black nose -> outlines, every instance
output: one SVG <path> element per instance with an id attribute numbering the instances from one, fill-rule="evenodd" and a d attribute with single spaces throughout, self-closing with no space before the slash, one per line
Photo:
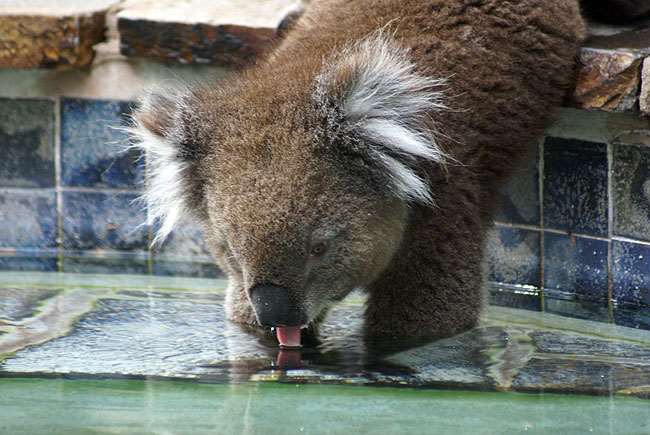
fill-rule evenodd
<path id="1" fill-rule="evenodd" d="M 304 322 L 302 310 L 298 307 L 296 303 L 290 299 L 289 291 L 284 288 L 271 285 L 256 285 L 250 291 L 252 304 L 259 322 L 263 326 L 301 326 Z"/>

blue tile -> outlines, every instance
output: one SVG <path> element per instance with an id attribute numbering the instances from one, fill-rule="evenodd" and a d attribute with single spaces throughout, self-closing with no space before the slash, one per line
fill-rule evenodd
<path id="1" fill-rule="evenodd" d="M 608 274 L 607 270 L 608 242 L 604 241 L 566 235 L 554 234 L 546 232 L 544 239 L 544 289 L 554 290 L 569 294 L 574 294 L 591 300 L 606 300 L 608 296 Z"/>
<path id="2" fill-rule="evenodd" d="M 614 146 L 612 176 L 614 213 L 614 231 L 615 235 L 650 241 L 650 147 L 617 144 Z"/>
<path id="3" fill-rule="evenodd" d="M 487 254 L 489 269 L 489 279 L 493 282 L 540 287 L 540 233 L 535 231 L 514 228 L 496 227 L 491 231 L 487 246 Z"/>
<path id="4" fill-rule="evenodd" d="M 156 255 L 179 257 L 202 257 L 206 260 L 210 259 L 210 252 L 207 245 L 202 228 L 198 223 L 188 219 L 179 223 L 176 228 L 160 247 L 156 248 Z"/>
<path id="5" fill-rule="evenodd" d="M 169 276 L 180 276 L 214 278 L 223 277 L 223 275 L 212 259 L 201 227 L 198 223 L 188 219 L 181 222 L 166 241 L 155 250 L 153 271 L 154 275 Z"/>
<path id="6" fill-rule="evenodd" d="M 11 248 L 51 248 L 56 247 L 56 215 L 57 217 L 55 194 L 54 190 L 27 190 L 0 190 L 0 247 Z"/>
<path id="7" fill-rule="evenodd" d="M 0 270 L 5 271 L 28 271 L 51 272 L 57 271 L 57 258 L 55 253 L 51 252 L 44 252 L 42 253 L 36 252 L 29 254 L 23 253 L 15 254 L 6 253 L 0 254 Z"/>
<path id="8" fill-rule="evenodd" d="M 126 133 L 117 129 L 129 124 L 127 118 L 131 110 L 131 103 L 118 101 L 67 99 L 63 99 L 61 105 L 61 120 L 62 182 L 63 186 L 82 187 L 95 187 L 128 188 L 138 185 L 142 181 L 143 169 L 139 152 L 133 150 L 125 154 L 123 150 L 129 144 Z"/>
<path id="9" fill-rule="evenodd" d="M 224 278 L 225 276 L 214 263 L 168 260 L 158 258 L 154 260 L 153 269 L 153 274 L 161 276 L 178 276 L 204 278 Z"/>
<path id="10" fill-rule="evenodd" d="M 540 222 L 539 205 L 539 188 L 538 151 L 525 161 L 523 165 L 518 169 L 501 192 L 501 202 L 500 207 L 495 216 L 496 221 L 514 224 L 522 224 L 538 226 Z"/>
<path id="11" fill-rule="evenodd" d="M 64 191 L 63 196 L 63 247 L 67 249 L 79 250 L 98 249 L 131 250 L 146 250 L 148 245 L 147 234 L 147 227 L 143 224 L 146 219 L 145 213 L 138 204 L 132 204 L 138 195 L 126 193 L 75 192 Z"/>
<path id="12" fill-rule="evenodd" d="M 607 323 L 610 320 L 609 315 L 608 301 L 606 300 L 595 302 L 583 299 L 571 299 L 555 298 L 548 295 L 549 292 L 545 292 L 544 303 L 544 311 L 549 313 L 556 314 L 563 316 Z"/>
<path id="13" fill-rule="evenodd" d="M 650 246 L 628 242 L 613 241 L 613 298 L 619 303 L 626 303 L 650 305 Z"/>
<path id="14" fill-rule="evenodd" d="M 47 100 L 34 100 L 0 99 L 0 153 L 2 157 L 0 161 L 0 186 L 7 187 L 55 187 L 54 140 L 54 102 Z"/>
<path id="15" fill-rule="evenodd" d="M 65 252 L 63 260 L 63 271 L 67 273 L 82 273 L 105 274 L 148 274 L 148 259 L 146 253 L 136 254 L 123 253 L 123 254 L 113 252 L 102 255 L 79 255 L 79 253 L 71 253 Z"/>
<path id="16" fill-rule="evenodd" d="M 650 330 L 650 307 L 637 307 L 623 306 L 614 308 L 614 322 L 618 325 L 639 329 Z"/>
<path id="17" fill-rule="evenodd" d="M 522 289 L 505 285 L 491 284 L 489 287 L 489 303 L 492 305 L 502 306 L 512 308 L 523 309 L 535 311 L 541 311 L 541 299 L 538 291 L 522 291 Z"/>
<path id="18" fill-rule="evenodd" d="M 544 149 L 544 199 L 543 197 L 545 227 L 575 233 L 606 237 L 608 233 L 608 199 L 607 192 L 608 182 L 607 175 L 608 167 L 606 145 L 569 139 L 547 138 Z"/>

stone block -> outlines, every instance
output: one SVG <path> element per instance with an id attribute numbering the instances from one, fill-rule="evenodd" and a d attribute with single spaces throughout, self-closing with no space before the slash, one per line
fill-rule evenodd
<path id="1" fill-rule="evenodd" d="M 141 0 L 134 0 L 126 4 L 124 8 L 118 15 L 118 26 L 121 37 L 121 52 L 128 56 L 148 57 L 166 61 L 185 63 L 214 64 L 232 66 L 243 66 L 252 62 L 269 48 L 276 36 L 276 29 L 290 8 L 295 2 L 291 0 L 252 0 L 244 2 L 233 0 L 193 0 L 189 2 Z"/>
<path id="2" fill-rule="evenodd" d="M 30 68 L 67 66 L 82 67 L 90 65 L 94 56 L 93 46 L 104 40 L 106 10 L 117 0 L 60 0 L 52 2 L 41 0 L 28 2 L 19 0 L 9 0 L 4 2 L 0 14 L 0 68 Z"/>
<path id="3" fill-rule="evenodd" d="M 632 111 L 637 109 L 638 103 L 638 95 L 641 84 L 641 67 L 644 55 L 639 51 L 627 49 L 617 49 L 583 48 L 580 54 L 580 59 L 577 83 L 573 96 L 573 102 L 578 108 L 587 109 L 595 109 L 609 111 Z"/>
<path id="4" fill-rule="evenodd" d="M 646 58 L 643 63 L 642 72 L 642 77 L 641 90 L 639 99 L 640 109 L 642 113 L 646 114 L 650 114 L 650 58 Z"/>

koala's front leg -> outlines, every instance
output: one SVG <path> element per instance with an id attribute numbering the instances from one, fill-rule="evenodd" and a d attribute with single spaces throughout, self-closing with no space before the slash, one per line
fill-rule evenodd
<path id="1" fill-rule="evenodd" d="M 253 308 L 250 303 L 247 296 L 240 267 L 235 261 L 232 253 L 228 248 L 227 244 L 222 240 L 218 238 L 206 228 L 206 232 L 213 256 L 218 266 L 228 276 L 228 285 L 226 289 L 225 307 L 225 311 L 227 319 L 235 323 L 245 326 L 249 328 L 260 329 Z"/>
<path id="2" fill-rule="evenodd" d="M 457 228 L 448 233 L 439 228 L 433 228 L 432 231 L 422 231 L 405 246 L 382 276 L 367 289 L 369 294 L 365 316 L 365 336 L 370 346 L 394 348 L 406 347 L 434 339 L 451 336 L 473 328 L 478 322 L 483 302 L 482 255 L 482 240 L 478 237 L 468 237 L 467 233 Z"/>
<path id="3" fill-rule="evenodd" d="M 227 318 L 233 322 L 238 323 L 251 328 L 261 328 L 256 319 L 254 311 L 246 295 L 246 292 L 243 285 L 237 280 L 231 278 L 226 290 L 225 309 Z"/>

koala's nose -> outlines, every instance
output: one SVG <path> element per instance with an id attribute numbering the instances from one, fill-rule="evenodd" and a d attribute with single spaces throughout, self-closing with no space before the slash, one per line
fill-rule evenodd
<path id="1" fill-rule="evenodd" d="M 263 326 L 301 326 L 305 322 L 302 310 L 294 303 L 290 299 L 288 290 L 284 288 L 271 285 L 256 285 L 250 291 L 252 304 L 259 322 Z"/>

